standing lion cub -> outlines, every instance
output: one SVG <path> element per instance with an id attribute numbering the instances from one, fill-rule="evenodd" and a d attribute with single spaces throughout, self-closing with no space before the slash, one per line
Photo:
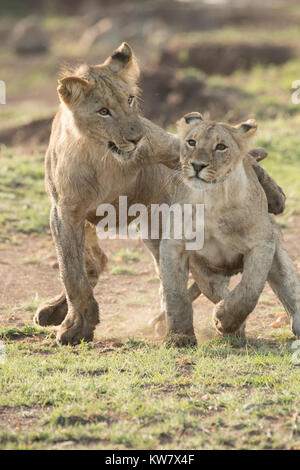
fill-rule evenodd
<path id="1" fill-rule="evenodd" d="M 266 282 L 269 283 L 290 316 L 292 331 L 296 336 L 300 337 L 300 279 L 286 251 L 278 228 L 269 214 L 266 196 L 247 158 L 247 140 L 256 133 L 257 125 L 254 119 L 233 127 L 222 123 L 204 121 L 200 113 L 190 113 L 178 122 L 178 131 L 182 140 L 180 156 L 183 176 L 183 183 L 178 189 L 174 202 L 182 204 L 204 204 L 204 243 L 202 249 L 195 251 L 186 251 L 185 240 L 163 240 L 160 248 L 162 275 L 166 305 L 169 341 L 178 345 L 196 342 L 193 326 L 192 305 L 187 294 L 187 284 L 189 268 L 192 272 L 201 292 L 216 304 L 213 315 L 214 326 L 221 335 L 244 330 L 246 318 L 254 309 Z M 228 288 L 230 276 L 242 271 L 241 281 L 231 292 Z"/>

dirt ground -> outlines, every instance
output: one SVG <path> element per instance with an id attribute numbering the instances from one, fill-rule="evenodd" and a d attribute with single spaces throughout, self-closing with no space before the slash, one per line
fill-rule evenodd
<path id="1" fill-rule="evenodd" d="M 95 338 L 99 340 L 117 338 L 123 340 L 130 338 L 147 338 L 156 341 L 160 337 L 148 325 L 149 320 L 159 312 L 158 282 L 151 256 L 141 241 L 105 240 L 101 244 L 109 258 L 107 269 L 100 279 L 95 289 L 95 294 L 100 306 L 101 322 L 97 328 Z M 34 235 L 19 237 L 16 245 L 1 245 L 0 250 L 0 309 L 3 326 L 11 327 L 15 326 L 20 327 L 32 323 L 33 311 L 40 300 L 57 294 L 61 288 L 55 254 L 50 234 L 43 237 Z M 247 335 L 257 338 L 271 338 L 274 332 L 274 322 L 279 316 L 284 315 L 279 326 L 289 323 L 283 308 L 267 284 L 255 310 L 250 316 L 247 323 Z M 202 296 L 194 302 L 194 320 L 197 337 L 199 342 L 214 337 L 215 333 L 211 325 L 211 315 L 213 304 Z M 300 215 L 294 217 L 289 227 L 283 231 L 286 246 L 300 274 Z M 136 259 L 128 264 L 117 254 L 124 249 L 137 254 Z M 113 274 L 116 267 L 121 268 L 122 274 Z M 232 281 L 233 286 L 238 280 L 238 275 Z"/>

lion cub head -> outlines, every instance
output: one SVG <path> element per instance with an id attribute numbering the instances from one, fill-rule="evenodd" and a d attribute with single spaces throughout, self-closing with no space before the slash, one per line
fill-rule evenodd
<path id="1" fill-rule="evenodd" d="M 139 117 L 137 100 L 138 90 L 136 83 L 139 76 L 139 68 L 133 53 L 129 45 L 124 43 L 102 64 L 93 66 L 83 65 L 72 71 L 66 71 L 63 78 L 59 80 L 58 95 L 69 118 L 73 117 L 74 124 L 81 135 L 105 144 L 117 158 L 127 158 L 133 153 L 145 133 Z"/>
<path id="2" fill-rule="evenodd" d="M 200 189 L 206 189 L 209 184 L 223 181 L 227 176 L 243 158 L 246 152 L 247 144 L 247 139 L 255 133 L 257 129 L 256 121 L 252 119 L 242 123 L 234 127 L 226 124 L 209 121 L 205 121 L 200 113 L 194 112 L 186 115 L 177 123 L 178 134 L 182 140 L 180 156 L 183 174 L 186 182 L 193 187 Z"/>

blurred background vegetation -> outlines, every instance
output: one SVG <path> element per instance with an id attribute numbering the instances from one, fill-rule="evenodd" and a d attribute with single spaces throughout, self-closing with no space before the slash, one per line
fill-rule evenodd
<path id="1" fill-rule="evenodd" d="M 0 169 L 0 203 L 2 225 L 11 222 L 11 211 L 16 199 L 24 202 L 25 212 L 23 219 L 34 204 L 34 199 L 41 200 L 43 187 L 36 184 L 38 174 L 42 178 L 42 155 L 49 137 L 51 121 L 58 105 L 56 90 L 59 71 L 63 64 L 86 62 L 93 64 L 102 62 L 122 41 L 126 41 L 133 47 L 141 66 L 142 111 L 144 115 L 170 130 L 174 130 L 174 124 L 184 113 L 199 110 L 212 118 L 233 123 L 253 116 L 258 120 L 260 129 L 257 144 L 267 148 L 269 156 L 264 165 L 283 187 L 289 197 L 285 221 L 299 208 L 300 188 L 299 105 L 292 103 L 292 83 L 300 77 L 300 6 L 298 0 L 181 0 L 63 0 L 2 0 L 0 6 L 0 79 L 7 83 L 7 105 L 0 105 L 0 139 L 2 162 Z M 32 213 L 28 215 L 30 221 L 33 216 L 34 222 L 22 223 L 21 229 L 40 231 L 43 224 L 36 224 Z M 27 155 L 31 155 L 30 166 L 26 171 Z M 27 184 L 31 196 L 26 200 Z M 33 182 L 40 191 L 32 191 Z"/>

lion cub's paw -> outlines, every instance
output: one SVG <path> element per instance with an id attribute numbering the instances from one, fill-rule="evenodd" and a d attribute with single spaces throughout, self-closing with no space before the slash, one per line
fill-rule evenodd
<path id="1" fill-rule="evenodd" d="M 165 338 L 165 344 L 169 347 L 179 347 L 196 346 L 197 344 L 197 340 L 195 334 L 189 334 L 177 333 L 169 332 Z"/>
<path id="2" fill-rule="evenodd" d="M 39 307 L 34 317 L 34 324 L 41 326 L 60 325 L 64 320 L 67 314 L 68 308 L 66 299 L 64 295 L 61 295 L 50 300 L 46 302 Z"/>
<path id="3" fill-rule="evenodd" d="M 293 334 L 298 338 L 300 338 L 300 316 L 295 316 L 291 318 L 291 326 Z"/>
<path id="4" fill-rule="evenodd" d="M 93 340 L 95 326 L 89 325 L 84 321 L 83 322 L 81 317 L 78 322 L 77 318 L 76 321 L 70 325 L 69 323 L 63 323 L 60 328 L 57 334 L 56 338 L 59 343 L 63 345 L 74 345 L 79 344 L 83 339 L 85 342 L 89 342 Z"/>
<path id="5" fill-rule="evenodd" d="M 223 335 L 235 333 L 240 333 L 241 336 L 244 336 L 245 325 L 244 327 L 243 322 L 240 317 L 236 317 L 233 312 L 228 312 L 225 307 L 223 300 L 217 304 L 214 309 L 213 314 L 213 324 L 219 334 Z"/>
<path id="6" fill-rule="evenodd" d="M 83 315 L 70 311 L 66 317 L 59 330 L 57 334 L 57 341 L 64 345 L 71 344 L 69 345 L 74 345 L 79 343 L 83 340 L 88 342 L 93 340 L 94 332 L 95 328 L 99 321 L 98 303 L 94 300 L 89 306 L 85 308 L 85 314 Z"/>

